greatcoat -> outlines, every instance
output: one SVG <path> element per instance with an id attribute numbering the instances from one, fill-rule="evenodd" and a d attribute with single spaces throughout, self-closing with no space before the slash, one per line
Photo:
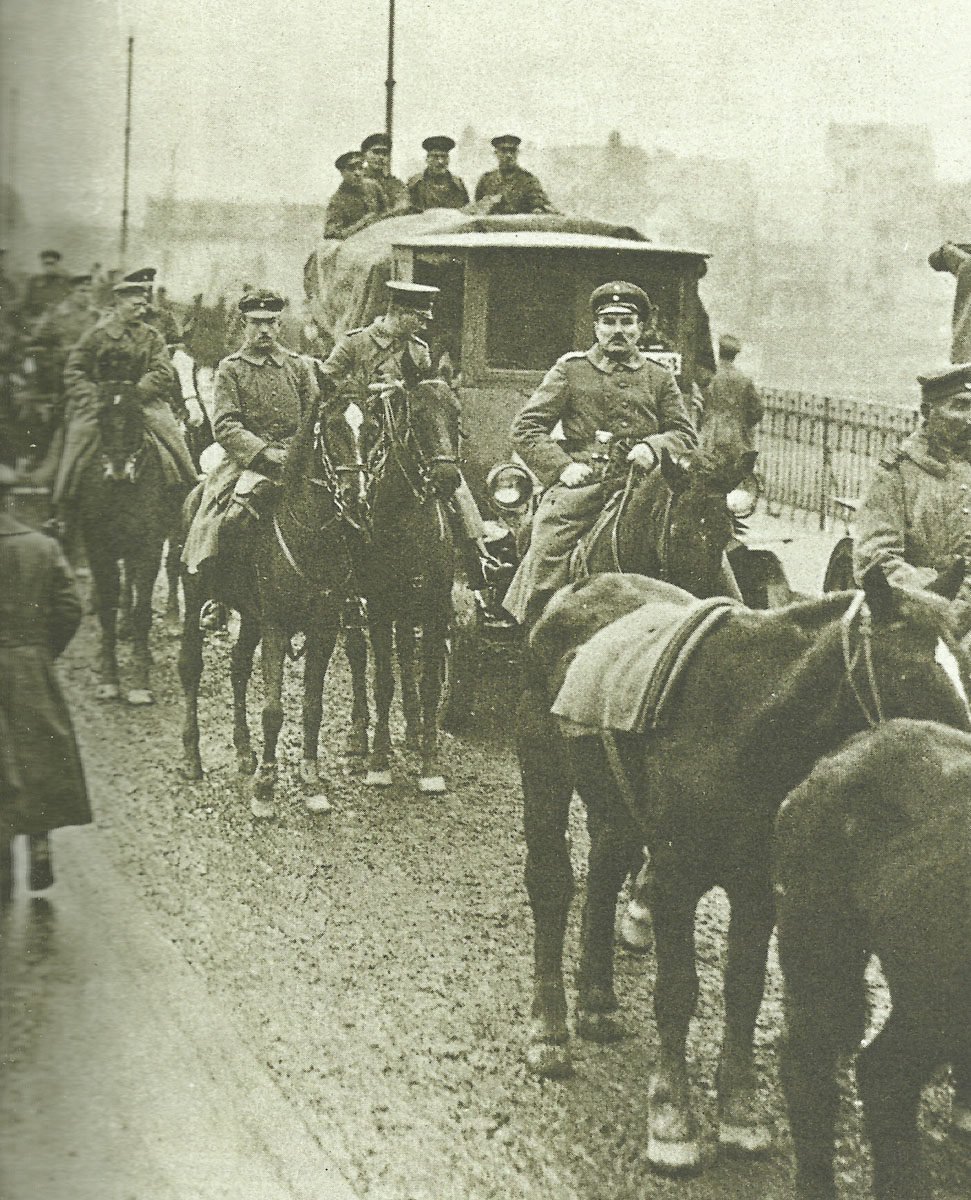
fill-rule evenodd
<path id="1" fill-rule="evenodd" d="M 7 760 L 0 792 L 0 819 L 11 833 L 40 833 L 67 825 L 84 825 L 92 821 L 81 761 L 69 714 L 53 664 L 72 638 L 81 620 L 81 603 L 69 569 L 56 542 L 20 523 L 7 513 L 0 513 L 0 686 L 0 726 L 6 746 L 0 756 L 0 770 Z"/>
<path id="2" fill-rule="evenodd" d="M 462 179 L 449 172 L 439 176 L 425 172 L 412 176 L 407 185 L 411 208 L 417 212 L 421 212 L 434 208 L 460 209 L 469 204 L 469 194 Z"/>
<path id="3" fill-rule="evenodd" d="M 508 169 L 496 169 L 483 174 L 478 181 L 475 191 L 475 200 L 479 201 L 488 196 L 496 196 L 499 202 L 490 210 L 495 214 L 519 214 L 546 213 L 555 211 L 537 177 L 517 164 Z"/>

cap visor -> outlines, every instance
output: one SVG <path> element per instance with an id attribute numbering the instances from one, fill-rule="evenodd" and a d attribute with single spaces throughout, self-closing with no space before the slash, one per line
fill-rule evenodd
<path id="1" fill-rule="evenodd" d="M 609 305 L 599 307 L 596 311 L 596 316 L 613 314 L 618 315 L 638 315 L 638 309 L 633 305 L 627 305 L 614 303 Z"/>

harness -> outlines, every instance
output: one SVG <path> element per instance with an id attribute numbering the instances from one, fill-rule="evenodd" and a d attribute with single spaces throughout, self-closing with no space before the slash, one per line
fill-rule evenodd
<path id="1" fill-rule="evenodd" d="M 578 546 L 574 560 L 578 579 L 588 578 L 591 574 L 589 563 L 597 544 L 610 530 L 611 566 L 616 573 L 627 573 L 621 563 L 619 551 L 619 532 L 620 522 L 631 496 L 634 485 L 636 465 L 632 463 L 627 473 L 623 489 L 609 500 L 602 515 L 593 526 L 588 537 L 583 539 Z M 674 498 L 673 492 L 669 492 L 664 509 L 659 550 L 659 569 L 656 577 L 666 582 L 670 582 L 671 517 Z"/>

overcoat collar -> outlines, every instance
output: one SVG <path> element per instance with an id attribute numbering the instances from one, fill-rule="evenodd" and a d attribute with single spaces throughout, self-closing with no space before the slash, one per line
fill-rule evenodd
<path id="1" fill-rule="evenodd" d="M 635 348 L 630 353 L 628 357 L 618 362 L 607 356 L 597 342 L 586 353 L 586 357 L 596 369 L 605 374 L 613 374 L 620 366 L 635 371 L 640 369 L 647 360 L 645 355 Z"/>

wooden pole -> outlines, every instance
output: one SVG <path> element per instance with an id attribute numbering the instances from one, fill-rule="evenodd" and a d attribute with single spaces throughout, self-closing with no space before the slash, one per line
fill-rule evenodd
<path id="1" fill-rule="evenodd" d="M 385 123 L 385 132 L 390 144 L 393 140 L 393 96 L 395 84 L 394 75 L 394 45 L 395 23 L 395 0 L 389 0 L 388 21 L 388 41 L 387 64 Z"/>
<path id="2" fill-rule="evenodd" d="M 127 74 L 124 143 L 123 187 L 120 241 L 120 266 L 123 273 L 126 265 L 126 260 L 128 237 L 131 122 L 133 67 L 133 54 L 134 36 L 129 36 L 127 46 Z"/>

